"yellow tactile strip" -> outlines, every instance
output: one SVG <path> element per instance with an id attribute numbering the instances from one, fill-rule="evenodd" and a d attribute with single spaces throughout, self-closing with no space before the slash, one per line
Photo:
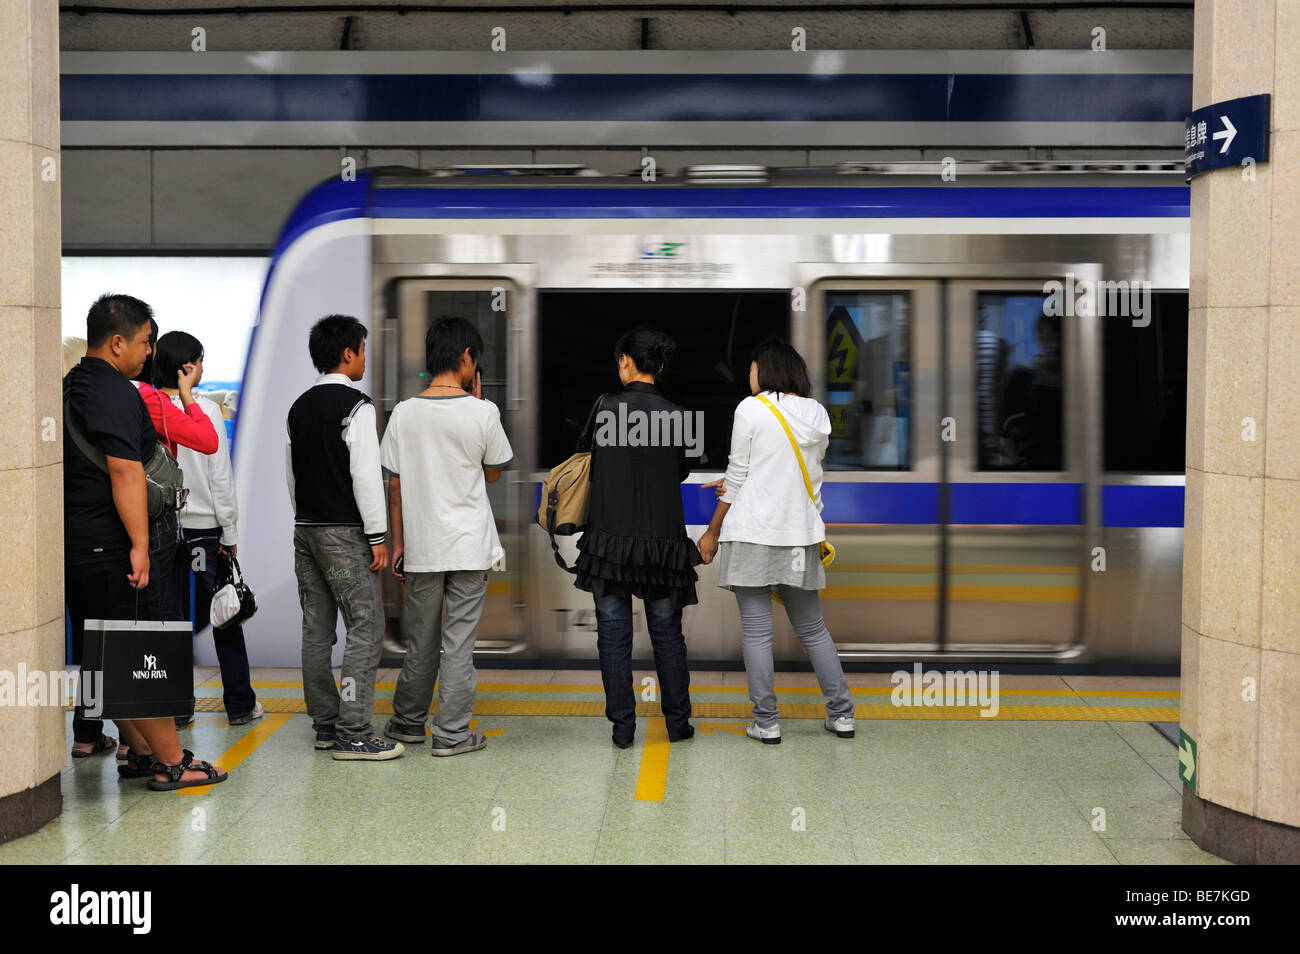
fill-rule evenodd
<path id="1" fill-rule="evenodd" d="M 1033 721 L 1179 722 L 1179 707 L 1072 705 L 1002 705 L 994 717 L 983 717 L 978 706 L 898 706 L 878 704 L 860 704 L 855 707 L 855 718 L 867 720 L 940 720 Z M 494 700 L 480 698 L 475 703 L 474 714 L 481 716 L 535 716 L 604 717 L 604 702 L 600 701 Z M 693 717 L 745 719 L 752 716 L 752 707 L 747 703 L 697 701 L 692 703 Z M 797 719 L 821 719 L 826 716 L 823 704 L 786 703 L 778 706 L 781 717 Z M 306 713 L 303 698 L 264 697 L 259 700 L 268 713 Z M 197 700 L 196 712 L 223 712 L 222 699 L 215 697 L 202 697 Z M 657 703 L 638 703 L 637 716 L 649 717 L 662 715 Z M 391 699 L 375 698 L 375 711 L 384 715 L 392 712 Z"/>

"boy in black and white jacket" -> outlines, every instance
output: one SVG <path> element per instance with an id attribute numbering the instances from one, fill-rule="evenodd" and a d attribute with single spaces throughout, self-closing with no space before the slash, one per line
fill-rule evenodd
<path id="1" fill-rule="evenodd" d="M 295 517 L 295 568 L 303 614 L 302 670 L 305 702 L 316 732 L 316 749 L 330 749 L 337 760 L 386 760 L 400 757 L 405 747 L 376 738 L 372 728 L 374 685 L 381 653 L 384 614 L 378 573 L 388 565 L 386 505 L 374 406 L 368 397 L 352 385 L 364 377 L 366 328 L 355 318 L 333 314 L 318 321 L 310 333 L 309 350 L 320 377 L 292 406 L 288 415 L 287 476 Z M 339 610 L 348 628 L 341 671 L 342 693 L 335 685 L 330 660 Z"/>

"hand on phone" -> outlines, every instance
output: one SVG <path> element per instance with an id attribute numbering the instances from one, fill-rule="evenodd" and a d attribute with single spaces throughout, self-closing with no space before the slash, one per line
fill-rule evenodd
<path id="1" fill-rule="evenodd" d="M 473 387 L 473 396 L 479 399 L 482 399 L 482 379 L 480 370 L 475 372 Z"/>

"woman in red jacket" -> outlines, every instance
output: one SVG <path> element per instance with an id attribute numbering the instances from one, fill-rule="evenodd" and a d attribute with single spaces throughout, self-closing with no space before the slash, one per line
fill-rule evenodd
<path id="1" fill-rule="evenodd" d="M 218 448 L 218 437 L 210 420 L 194 399 L 192 389 L 202 376 L 202 355 L 193 363 L 184 365 L 177 373 L 176 386 L 179 390 L 183 410 L 176 408 L 169 396 L 149 384 L 138 381 L 134 382 L 148 410 L 159 439 L 175 457 L 178 445 L 188 447 L 202 454 L 213 454 Z M 179 620 L 183 616 L 180 605 L 170 605 L 164 600 L 165 582 L 170 576 L 180 538 L 179 513 L 173 512 L 150 521 L 150 570 L 148 588 L 156 589 L 163 620 Z"/>

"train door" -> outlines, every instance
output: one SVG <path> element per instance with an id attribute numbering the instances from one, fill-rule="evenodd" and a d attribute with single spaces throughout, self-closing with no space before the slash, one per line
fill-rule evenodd
<path id="1" fill-rule="evenodd" d="M 487 599 L 476 644 L 476 652 L 509 653 L 524 650 L 525 566 L 525 533 L 528 527 L 531 483 L 527 472 L 534 455 L 532 429 L 525 420 L 522 395 L 530 365 L 525 361 L 528 302 L 512 281 L 501 279 L 420 278 L 398 278 L 388 286 L 386 297 L 388 317 L 383 330 L 381 409 L 384 424 L 396 403 L 416 395 L 429 385 L 425 357 L 425 336 L 432 321 L 446 314 L 469 320 L 481 333 L 485 346 L 479 362 L 483 396 L 497 405 L 514 454 L 513 464 L 500 481 L 486 486 L 505 556 L 490 572 Z M 400 644 L 403 613 L 401 585 L 384 573 L 384 599 L 390 635 Z"/>
<path id="2" fill-rule="evenodd" d="M 947 445 L 946 650 L 954 652 L 1027 652 L 1066 653 L 1079 645 L 1085 546 L 1085 476 L 1089 471 L 1083 346 L 1090 339 L 1082 332 L 1091 317 L 1074 317 L 1072 303 L 1050 301 L 1045 280 L 1014 281 L 966 280 L 945 283 L 948 311 L 948 418 L 954 430 Z"/>
<path id="3" fill-rule="evenodd" d="M 941 646 L 940 594 L 942 577 L 939 432 L 941 369 L 940 285 L 937 281 L 827 280 L 812 284 L 808 311 L 795 311 L 795 337 L 808 360 L 815 393 L 824 401 L 831 416 L 832 432 L 824 468 L 823 515 L 838 556 L 828 571 L 821 610 L 842 654 L 932 652 Z"/>

